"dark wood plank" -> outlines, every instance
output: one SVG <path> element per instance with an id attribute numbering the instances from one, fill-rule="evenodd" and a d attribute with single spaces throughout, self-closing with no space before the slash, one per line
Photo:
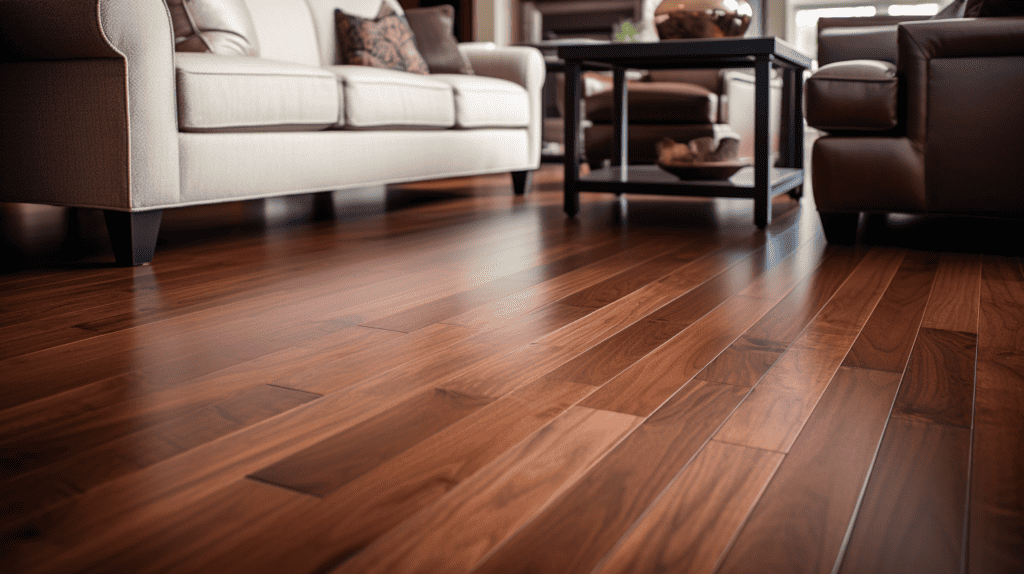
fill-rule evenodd
<path id="1" fill-rule="evenodd" d="M 937 255 L 910 251 L 906 256 L 845 359 L 842 365 L 854 367 L 895 372 L 902 372 L 906 366 L 915 335 L 922 321 L 931 288 L 939 263 Z"/>
<path id="2" fill-rule="evenodd" d="M 163 423 L 223 399 L 261 382 L 287 386 L 291 383 L 299 385 L 310 379 L 321 382 L 325 376 L 337 387 L 343 381 L 354 383 L 381 371 L 380 357 L 400 357 L 413 361 L 413 351 L 429 352 L 469 337 L 474 331 L 452 326 L 438 326 L 410 336 L 357 327 L 319 338 L 318 343 L 289 349 L 243 363 L 233 360 L 222 369 L 213 368 L 211 372 L 187 361 L 174 369 L 161 365 L 144 368 L 124 376 L 99 382 L 52 398 L 0 412 L 0 434 L 8 438 L 0 443 L 0 448 L 11 455 L 11 472 L 23 472 L 147 427 Z M 321 359 L 320 369 L 310 368 L 311 357 Z M 153 400 L 140 405 L 134 398 L 142 394 Z M 367 360 L 376 360 L 369 366 L 362 363 Z M 395 369 L 404 362 L 393 361 Z"/>
<path id="3" fill-rule="evenodd" d="M 594 312 L 586 318 L 538 340 L 538 344 L 574 349 L 581 352 L 627 328 L 652 312 L 698 287 L 709 278 L 713 277 L 750 256 L 758 248 L 751 246 L 747 249 L 735 246 L 714 249 L 666 276 Z M 741 242 L 741 246 L 748 245 Z"/>
<path id="4" fill-rule="evenodd" d="M 472 572 L 480 574 L 529 572 L 533 574 L 580 572 L 590 571 L 613 546 L 697 452 L 714 430 L 742 398 L 747 390 L 732 386 L 695 382 L 683 389 L 591 469 L 580 481 L 501 546 Z"/>
<path id="5" fill-rule="evenodd" d="M 756 279 L 751 284 L 604 385 L 584 402 L 584 406 L 645 416 L 652 412 L 691 378 L 702 370 L 744 332 L 782 300 L 785 296 L 803 277 L 814 269 L 820 260 L 820 250 L 813 244 L 807 243 L 795 255 L 784 260 Z M 814 255 L 805 260 L 804 252 Z"/>
<path id="6" fill-rule="evenodd" d="M 610 241 L 577 254 L 572 255 L 492 281 L 471 290 L 453 294 L 443 298 L 430 301 L 395 314 L 365 324 L 365 326 L 408 332 L 454 317 L 470 309 L 504 297 L 526 287 L 575 270 L 611 256 L 630 246 L 628 241 Z"/>
<path id="7" fill-rule="evenodd" d="M 880 441 L 899 383 L 899 374 L 842 367 L 826 390 L 816 408 L 726 555 L 718 572 L 726 574 L 777 572 L 831 573 L 839 557 Z"/>
<path id="8" fill-rule="evenodd" d="M 1012 260 L 1001 258 L 985 258 L 982 284 L 978 341 L 978 354 L 970 498 L 969 572 L 991 574 L 1024 570 L 1024 281 L 1018 280 L 1020 271 L 1013 273 Z"/>
<path id="9" fill-rule="evenodd" d="M 753 389 L 751 393 L 715 436 L 722 441 L 762 449 L 787 452 L 815 407 L 898 268 L 904 254 L 882 250 L 869 253 L 792 345 Z"/>
<path id="10" fill-rule="evenodd" d="M 703 380 L 751 387 L 758 382 L 826 303 L 862 259 L 864 252 L 830 246 L 825 252 L 822 262 L 807 279 L 800 282 L 783 300 L 760 319 L 735 342 L 707 366 L 697 377 Z"/>
<path id="11" fill-rule="evenodd" d="M 508 296 L 474 308 L 444 321 L 444 322 L 478 328 L 488 328 L 554 302 L 560 302 L 579 290 L 586 289 L 606 279 L 612 274 L 635 265 L 654 254 L 661 255 L 670 250 L 669 245 L 675 245 L 675 239 L 669 244 L 654 242 L 640 245 L 573 271 L 560 275 L 518 291 Z M 698 250 L 702 246 L 707 250 L 714 250 L 718 245 L 718 241 L 710 241 L 706 238 L 701 241 L 689 241 L 684 236 L 677 239 Z"/>
<path id="12" fill-rule="evenodd" d="M 622 298 L 626 295 L 671 273 L 702 255 L 701 245 L 696 248 L 687 246 L 636 265 L 587 288 L 562 299 L 561 303 L 577 306 L 597 309 Z"/>
<path id="13" fill-rule="evenodd" d="M 424 439 L 486 405 L 489 399 L 443 390 L 431 390 L 402 403 L 379 415 L 323 440 L 303 450 L 249 475 L 251 478 L 317 496 L 323 497 L 396 456 Z"/>
<path id="14" fill-rule="evenodd" d="M 13 479 L 0 482 L 0 525 L 6 525 L 24 517 L 25 510 L 39 511 L 89 491 L 104 483 L 153 465 L 319 398 L 319 395 L 268 385 L 257 385 L 229 398 L 191 412 L 179 418 L 143 431 L 137 432 L 88 450 L 84 450 Z"/>
<path id="15" fill-rule="evenodd" d="M 635 426 L 637 417 L 574 407 L 461 484 L 430 507 L 425 508 L 335 570 L 339 574 L 345 573 L 442 572 L 454 574 L 468 572 L 484 556 L 579 479 L 588 468 Z"/>
<path id="16" fill-rule="evenodd" d="M 781 462 L 784 455 L 712 441 L 702 450 L 665 491 L 596 570 L 594 574 L 665 573 L 711 574 Z"/>
<path id="17" fill-rule="evenodd" d="M 977 336 L 973 334 L 922 328 L 909 361 L 893 411 L 893 416 L 928 421 L 939 424 L 953 425 L 969 429 L 972 425 L 972 412 L 974 407 Z"/>
<path id="18" fill-rule="evenodd" d="M 568 383 L 559 385 L 531 385 L 498 400 L 432 436 L 323 499 L 306 498 L 319 501 L 316 505 L 295 504 L 269 519 L 262 519 L 265 507 L 261 501 L 234 497 L 250 495 L 251 490 L 231 494 L 230 504 L 218 505 L 222 512 L 211 518 L 208 510 L 222 488 L 231 488 L 244 474 L 231 481 L 203 481 L 204 488 L 180 490 L 164 473 L 153 476 L 133 498 L 134 486 L 114 489 L 111 484 L 82 498 L 74 508 L 61 508 L 37 518 L 30 524 L 40 539 L 23 544 L 13 559 L 28 564 L 52 561 L 51 571 L 61 571 L 82 563 L 101 564 L 136 547 L 141 557 L 168 552 L 168 540 L 197 537 L 195 515 L 222 526 L 201 556 L 188 556 L 197 571 L 225 572 L 268 571 L 324 571 L 344 561 L 405 519 L 436 500 L 545 425 L 594 389 Z M 141 531 L 109 528 L 111 524 L 131 523 L 141 500 L 148 498 L 155 484 L 166 492 L 155 498 L 164 518 L 146 523 Z M 79 546 L 94 547 L 82 557 L 71 553 L 56 559 L 48 554 L 53 542 L 73 536 L 79 539 Z M 182 461 L 192 470 L 227 456 L 245 443 L 230 446 L 205 461 Z M 280 540 L 295 537 L 304 540 L 303 544 L 281 547 Z M 259 441 L 262 437 L 250 435 L 247 440 Z M 217 536 L 225 532 L 233 533 L 230 537 Z M 244 466 L 257 470 L 251 461 Z M 272 486 L 281 492 L 299 494 Z"/>
<path id="19" fill-rule="evenodd" d="M 886 430 L 842 562 L 840 574 L 872 572 L 962 572 L 964 563 L 967 496 L 971 438 L 969 429 L 917 420 L 892 418 Z"/>
<path id="20" fill-rule="evenodd" d="M 931 328 L 970 333 L 977 333 L 978 309 L 980 299 L 981 257 L 974 255 L 943 253 L 922 326 L 927 328 Z"/>

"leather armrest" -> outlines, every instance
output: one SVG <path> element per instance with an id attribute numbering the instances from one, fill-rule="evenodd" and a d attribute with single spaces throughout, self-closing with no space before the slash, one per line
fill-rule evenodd
<path id="1" fill-rule="evenodd" d="M 897 25 L 885 25 L 883 26 L 851 27 L 834 27 L 823 30 L 818 37 L 818 64 L 821 66 L 840 61 L 864 59 L 885 61 L 896 64 L 897 56 Z"/>
<path id="2" fill-rule="evenodd" d="M 900 24 L 898 30 L 899 59 L 897 65 L 902 84 L 901 89 L 905 97 L 907 136 L 918 145 L 923 146 L 926 138 L 929 84 L 930 79 L 929 60 L 944 58 L 993 58 L 1019 56 L 1024 52 L 1024 17 L 996 18 L 933 20 Z"/>

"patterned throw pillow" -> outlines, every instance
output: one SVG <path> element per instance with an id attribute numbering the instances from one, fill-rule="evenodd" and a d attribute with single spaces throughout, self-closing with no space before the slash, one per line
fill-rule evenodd
<path id="1" fill-rule="evenodd" d="M 349 15 L 339 10 L 335 10 L 336 24 L 343 64 L 368 66 L 408 71 L 421 74 L 429 74 L 427 64 L 416 48 L 414 36 L 405 18 L 397 14 L 388 4 L 384 2 L 376 19 L 367 19 Z"/>

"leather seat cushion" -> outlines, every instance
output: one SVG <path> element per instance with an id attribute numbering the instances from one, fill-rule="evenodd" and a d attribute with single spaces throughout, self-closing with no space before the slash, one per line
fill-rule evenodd
<path id="1" fill-rule="evenodd" d="M 851 60 L 826 65 L 815 72 L 806 83 L 806 117 L 810 126 L 827 131 L 886 131 L 895 128 L 898 122 L 897 107 L 897 89 L 896 66 L 888 62 L 873 60 Z"/>
<path id="2" fill-rule="evenodd" d="M 454 95 L 456 119 L 455 126 L 461 128 L 508 127 L 513 128 L 527 127 L 529 123 L 529 95 L 523 87 L 511 81 L 483 76 L 456 74 L 435 74 L 430 77 L 451 85 Z"/>
<path id="3" fill-rule="evenodd" d="M 628 109 L 629 123 L 646 124 L 714 124 L 717 120 L 718 97 L 705 87 L 681 82 L 635 82 L 628 82 Z M 596 123 L 610 123 L 613 103 L 613 91 L 606 91 L 585 98 L 587 119 Z"/>
<path id="4" fill-rule="evenodd" d="M 389 127 L 424 128 L 450 128 L 455 126 L 456 118 L 453 88 L 450 83 L 425 75 L 403 71 L 354 65 L 344 65 L 326 68 L 340 79 L 343 93 L 344 122 L 337 126 L 351 129 L 371 129 Z"/>
<path id="5" fill-rule="evenodd" d="M 336 77 L 327 70 L 304 65 L 249 57 L 219 56 L 207 53 L 175 53 L 179 130 L 196 132 L 215 131 L 250 131 L 307 130 L 325 129 L 336 124 L 340 116 L 340 92 Z"/>

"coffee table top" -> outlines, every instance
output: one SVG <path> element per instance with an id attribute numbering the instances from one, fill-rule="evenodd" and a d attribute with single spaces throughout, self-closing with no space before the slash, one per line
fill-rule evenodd
<path id="1" fill-rule="evenodd" d="M 752 67 L 757 56 L 764 55 L 771 56 L 777 63 L 800 68 L 810 68 L 812 57 L 785 41 L 775 37 L 753 37 L 749 38 L 722 38 L 679 40 L 665 40 L 657 42 L 612 42 L 596 44 L 583 44 L 563 45 L 558 47 L 558 57 L 566 61 L 585 61 L 627 68 L 642 68 L 646 69 L 698 67 Z"/>

